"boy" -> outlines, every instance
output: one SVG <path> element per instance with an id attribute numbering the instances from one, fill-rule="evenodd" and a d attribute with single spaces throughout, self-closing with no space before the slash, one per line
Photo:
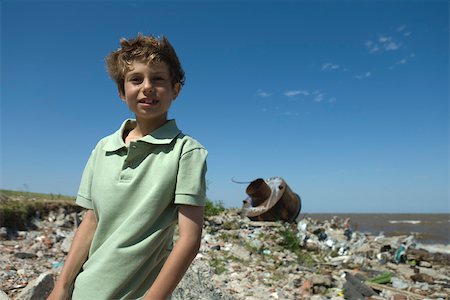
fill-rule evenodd
<path id="1" fill-rule="evenodd" d="M 165 37 L 160 39 L 139 34 L 135 39 L 121 40 L 121 48 L 111 53 L 106 60 L 109 74 L 117 84 L 120 97 L 135 115 L 135 120 L 126 120 L 117 132 L 101 140 L 93 151 L 84 170 L 76 202 L 87 209 L 84 219 L 77 231 L 63 269 L 49 299 L 68 299 L 70 287 L 74 282 L 73 299 L 168 299 L 198 252 L 201 239 L 205 193 L 206 149 L 192 138 L 180 132 L 174 120 L 168 120 L 167 115 L 172 102 L 176 99 L 184 82 L 184 72 L 173 48 Z M 172 250 L 173 233 L 178 218 L 179 238 Z"/>

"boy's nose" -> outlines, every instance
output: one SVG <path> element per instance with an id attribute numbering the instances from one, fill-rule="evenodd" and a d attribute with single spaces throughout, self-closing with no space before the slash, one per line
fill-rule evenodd
<path id="1" fill-rule="evenodd" d="M 144 93 L 150 93 L 153 89 L 151 82 L 147 80 L 145 80 L 143 84 L 143 89 Z"/>

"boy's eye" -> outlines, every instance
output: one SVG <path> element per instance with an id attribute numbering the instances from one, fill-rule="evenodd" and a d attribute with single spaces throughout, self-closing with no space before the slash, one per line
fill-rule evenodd
<path id="1" fill-rule="evenodd" d="M 128 79 L 130 80 L 128 81 L 133 82 L 139 82 L 142 80 L 138 77 L 132 77 Z"/>

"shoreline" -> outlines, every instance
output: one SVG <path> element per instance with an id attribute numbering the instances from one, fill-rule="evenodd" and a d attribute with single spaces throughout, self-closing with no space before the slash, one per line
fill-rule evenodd
<path id="1" fill-rule="evenodd" d="M 365 233 L 373 235 L 397 236 L 406 235 L 414 235 L 417 242 L 427 245 L 439 245 L 446 246 L 450 245 L 450 213 L 444 213 L 422 214 L 418 213 L 414 214 L 404 213 L 399 214 L 395 213 L 360 213 L 346 214 L 320 213 L 314 214 L 305 212 L 304 216 L 320 220 L 329 220 L 333 218 L 342 219 L 349 218 L 352 224 L 352 229 Z"/>
<path id="2" fill-rule="evenodd" d="M 450 244 L 429 244 L 417 243 L 416 246 L 418 248 L 423 249 L 431 253 L 441 253 L 450 254 Z"/>

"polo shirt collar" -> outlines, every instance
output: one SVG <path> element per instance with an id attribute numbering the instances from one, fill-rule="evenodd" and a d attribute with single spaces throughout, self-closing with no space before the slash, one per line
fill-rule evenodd
<path id="1" fill-rule="evenodd" d="M 137 140 L 151 144 L 170 144 L 181 132 L 178 128 L 176 124 L 175 120 L 169 120 L 163 125 L 154 131 L 150 134 L 143 137 Z M 128 119 L 123 122 L 121 126 L 112 136 L 106 143 L 103 147 L 103 150 L 108 151 L 115 151 L 120 149 L 126 147 L 126 145 L 122 138 L 124 130 L 130 130 L 136 126 L 136 121 L 132 119 Z"/>

